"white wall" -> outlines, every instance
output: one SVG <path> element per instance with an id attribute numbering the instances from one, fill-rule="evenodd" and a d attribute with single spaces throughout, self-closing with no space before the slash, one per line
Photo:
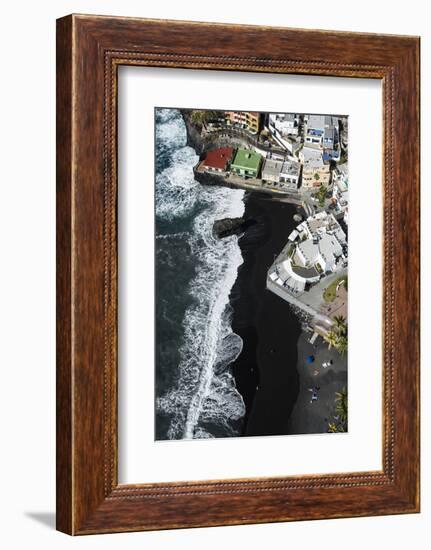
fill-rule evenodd
<path id="1" fill-rule="evenodd" d="M 407 11 L 405 2 L 363 0 L 354 4 L 346 3 L 339 10 L 324 10 L 321 0 L 308 0 L 291 10 L 284 0 L 272 0 L 271 9 L 248 9 L 250 2 L 186 0 L 175 2 L 164 0 L 146 4 L 137 0 L 58 0 L 44 3 L 16 0 L 2 5 L 0 32 L 2 59 L 2 81 L 0 89 L 0 146 L 2 198 L 0 205 L 1 284 L 0 288 L 1 358 L 2 374 L 0 402 L 1 434 L 1 543 L 6 548 L 29 548 L 60 549 L 74 545 L 81 548 L 140 548 L 144 545 L 152 549 L 183 547 L 189 549 L 245 546 L 249 548 L 318 547 L 325 550 L 341 544 L 352 549 L 384 545 L 393 549 L 420 548 L 428 533 L 431 516 L 430 487 L 430 399 L 424 399 L 422 415 L 423 438 L 422 515 L 324 521 L 90 537 L 73 539 L 54 531 L 54 359 L 54 310 L 55 176 L 55 18 L 71 12 L 198 20 L 422 35 L 422 90 L 423 152 L 431 149 L 430 107 L 431 87 L 431 35 L 425 1 L 411 0 Z M 430 292 L 424 282 L 431 280 L 431 263 L 426 238 L 431 232 L 431 217 L 423 213 L 423 334 L 429 333 L 431 326 Z M 431 176 L 429 163 L 423 162 L 423 208 L 431 204 Z M 430 350 L 423 346 L 422 386 L 426 389 L 431 385 Z"/>

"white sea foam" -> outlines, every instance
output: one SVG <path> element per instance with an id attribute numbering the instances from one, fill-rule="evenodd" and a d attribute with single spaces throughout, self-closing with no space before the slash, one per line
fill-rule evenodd
<path id="1" fill-rule="evenodd" d="M 208 425 L 216 426 L 218 434 L 235 435 L 233 423 L 245 415 L 245 406 L 241 396 L 236 389 L 234 379 L 226 366 L 237 358 L 242 349 L 242 339 L 232 332 L 229 296 L 236 279 L 238 268 L 243 261 L 237 237 L 233 236 L 221 240 L 213 236 L 212 228 L 214 221 L 221 218 L 242 216 L 244 211 L 244 191 L 202 186 L 193 179 L 192 167 L 197 161 L 197 155 L 181 141 L 184 124 L 180 116 L 181 126 L 178 122 L 178 111 L 176 117 L 166 113 L 158 121 L 157 139 L 170 140 L 170 145 L 175 151 L 172 156 L 173 163 L 158 176 L 156 182 L 156 202 L 157 216 L 165 219 L 186 216 L 194 207 L 198 213 L 194 219 L 193 228 L 188 237 L 192 253 L 196 261 L 196 275 L 190 283 L 188 291 L 193 298 L 193 305 L 186 311 L 183 323 L 184 337 L 178 371 L 177 385 L 157 400 L 157 409 L 171 417 L 171 424 L 167 435 L 169 439 L 215 437 L 209 430 Z"/>
<path id="2" fill-rule="evenodd" d="M 200 363 L 201 367 L 199 385 L 193 396 L 187 414 L 183 437 L 192 438 L 200 416 L 208 402 L 206 409 L 210 408 L 209 404 L 219 400 L 221 376 L 217 382 L 215 375 L 215 367 L 221 358 L 217 353 L 223 340 L 230 328 L 230 323 L 227 327 L 223 314 L 229 303 L 229 295 L 237 276 L 237 271 L 242 259 L 236 236 L 222 241 L 212 236 L 212 227 L 215 220 L 223 217 L 243 215 L 242 193 L 224 189 L 215 191 L 218 197 L 211 197 L 214 201 L 211 215 L 207 210 L 195 220 L 195 242 L 192 241 L 192 250 L 201 260 L 201 266 L 193 283 L 192 294 L 200 301 L 199 305 L 188 311 L 186 330 L 187 340 L 187 349 L 184 354 L 187 364 Z M 244 405 L 241 398 L 232 403 L 233 399 L 238 393 L 225 392 L 224 396 L 230 395 L 230 408 L 235 419 L 244 414 Z M 226 410 L 219 401 L 217 413 L 223 421 Z M 229 357 L 224 349 L 223 355 L 226 362 L 234 360 L 239 353 Z M 232 386 L 232 380 L 227 380 L 225 375 L 223 379 Z M 213 194 L 214 189 L 206 191 Z M 232 206 L 236 206 L 234 213 Z"/>
<path id="3" fill-rule="evenodd" d="M 157 216 L 168 220 L 180 216 L 187 215 L 193 207 L 198 197 L 197 193 L 192 190 L 200 184 L 194 180 L 193 167 L 198 162 L 198 157 L 190 147 L 182 147 L 174 153 L 172 160 L 173 163 L 160 174 L 156 176 L 156 195 L 155 193 Z"/>
<path id="4" fill-rule="evenodd" d="M 187 135 L 185 125 L 179 112 L 172 109 L 156 109 L 156 138 L 159 149 L 163 151 L 177 149 L 186 145 Z"/>

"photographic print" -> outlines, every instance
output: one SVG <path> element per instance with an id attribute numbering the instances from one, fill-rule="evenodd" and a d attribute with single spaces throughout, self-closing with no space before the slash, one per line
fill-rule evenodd
<path id="1" fill-rule="evenodd" d="M 347 385 L 348 332 L 348 116 L 337 114 L 182 109 L 159 107 L 155 109 L 155 283 L 156 289 L 155 440 L 172 440 L 346 432 L 348 428 Z"/>

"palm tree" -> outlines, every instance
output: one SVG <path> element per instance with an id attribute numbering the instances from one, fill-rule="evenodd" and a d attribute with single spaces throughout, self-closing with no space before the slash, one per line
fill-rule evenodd
<path id="1" fill-rule="evenodd" d="M 327 188 L 322 184 L 319 189 L 317 196 L 319 202 L 319 206 L 323 207 L 325 203 L 325 200 L 327 192 Z M 317 174 L 316 174 L 315 177 L 319 175 Z"/>
<path id="2" fill-rule="evenodd" d="M 340 423 L 333 422 L 329 422 L 328 425 L 328 433 L 342 433 L 346 432 L 347 427 L 344 425 Z"/>
<path id="3" fill-rule="evenodd" d="M 335 324 L 339 327 L 345 324 L 345 318 L 341 315 L 335 315 L 334 318 Z"/>
<path id="4" fill-rule="evenodd" d="M 338 430 L 338 425 L 334 422 L 329 422 L 328 425 L 328 433 L 336 433 L 340 430 Z"/>
<path id="5" fill-rule="evenodd" d="M 347 333 L 347 325 L 345 321 L 346 321 L 344 317 L 340 315 L 338 315 L 333 318 L 337 331 L 339 335 L 346 335 Z"/>
<path id="6" fill-rule="evenodd" d="M 191 119 L 193 123 L 200 126 L 205 125 L 205 123 L 214 118 L 218 115 L 217 111 L 201 110 L 193 110 L 191 113 Z"/>
<path id="7" fill-rule="evenodd" d="M 203 111 L 199 110 L 193 110 L 191 113 L 191 118 L 192 122 L 198 125 L 200 125 L 202 124 L 203 116 Z"/>
<path id="8" fill-rule="evenodd" d="M 336 332 L 331 330 L 326 334 L 325 339 L 326 340 L 328 344 L 328 348 L 331 349 L 333 345 L 333 347 L 337 347 L 339 337 Z"/>
<path id="9" fill-rule="evenodd" d="M 335 409 L 333 418 L 331 422 L 328 422 L 328 433 L 347 432 L 348 411 L 347 390 L 345 387 L 340 391 L 335 393 Z"/>
<path id="10" fill-rule="evenodd" d="M 342 336 L 338 336 L 336 345 L 335 346 L 337 350 L 342 356 L 347 351 L 348 347 L 348 341 L 346 336 L 344 335 L 340 335 Z"/>
<path id="11" fill-rule="evenodd" d="M 335 402 L 336 402 L 335 410 L 340 420 L 343 424 L 347 423 L 348 412 L 347 389 L 344 387 L 340 392 L 336 392 Z"/>

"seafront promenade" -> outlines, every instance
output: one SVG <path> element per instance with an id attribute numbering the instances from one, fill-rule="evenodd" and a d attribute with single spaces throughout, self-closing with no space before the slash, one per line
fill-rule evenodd
<path id="1" fill-rule="evenodd" d="M 284 288 L 274 283 L 268 275 L 267 282 L 267 288 L 275 293 L 289 303 L 301 309 L 308 314 L 320 319 L 321 320 L 329 318 L 327 314 L 327 309 L 322 304 L 322 297 L 324 290 L 335 281 L 347 275 L 347 269 L 337 272 L 336 272 L 326 276 L 308 290 L 300 294 L 294 295 Z"/>
<path id="2" fill-rule="evenodd" d="M 209 173 L 204 169 L 203 162 L 200 160 L 194 169 L 195 178 L 202 183 L 217 185 L 257 192 L 265 193 L 276 199 L 298 206 L 302 206 L 309 205 L 311 195 L 307 194 L 294 193 L 268 184 L 259 178 L 244 178 L 228 172 L 213 173 Z"/>

